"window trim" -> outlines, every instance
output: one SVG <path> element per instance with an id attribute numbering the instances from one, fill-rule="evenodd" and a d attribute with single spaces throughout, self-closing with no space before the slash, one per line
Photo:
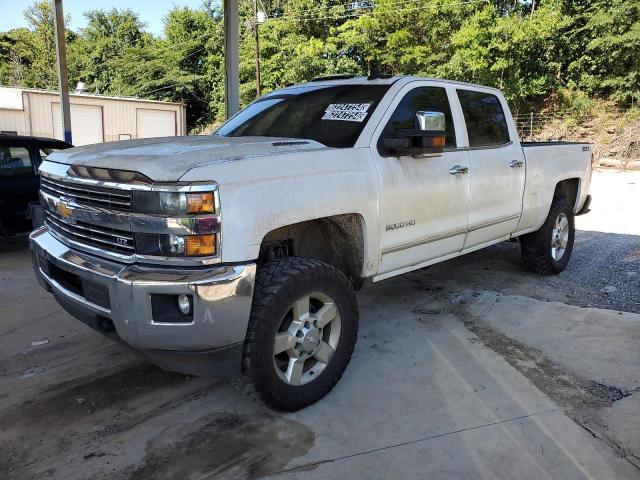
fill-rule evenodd
<path id="1" fill-rule="evenodd" d="M 480 87 L 470 86 L 467 88 L 460 88 L 456 85 L 455 90 L 456 97 L 460 108 L 459 112 L 464 126 L 468 146 L 463 149 L 468 151 L 477 150 L 482 150 L 500 148 L 512 145 L 514 142 L 510 123 L 507 118 L 511 115 L 510 110 L 505 104 L 501 95 Z M 473 146 L 470 145 L 469 132 L 466 119 L 464 115 L 464 110 L 459 95 L 460 91 L 479 93 L 493 96 L 497 99 L 505 119 L 506 128 L 508 139 L 506 142 L 493 144 Z"/>
<path id="2" fill-rule="evenodd" d="M 463 147 L 456 147 L 454 148 L 450 147 L 444 149 L 445 152 L 450 151 L 472 151 L 481 150 L 498 149 L 507 147 L 513 145 L 514 143 L 511 139 L 507 142 L 502 144 L 489 145 L 485 146 L 469 147 L 471 146 Z"/>

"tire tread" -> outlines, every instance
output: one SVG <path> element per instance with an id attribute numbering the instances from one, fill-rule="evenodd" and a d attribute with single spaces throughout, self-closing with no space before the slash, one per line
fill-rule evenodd
<path id="1" fill-rule="evenodd" d="M 558 195 L 554 197 L 548 216 L 541 228 L 534 232 L 524 235 L 520 237 L 521 247 L 521 252 L 525 268 L 533 272 L 545 275 L 551 275 L 559 273 L 564 269 L 572 253 L 574 233 L 570 230 L 570 242 L 565 253 L 566 258 L 561 259 L 562 264 L 559 264 L 552 259 L 550 252 L 550 248 L 551 229 L 553 228 L 555 220 L 562 212 L 569 213 L 570 229 L 574 230 L 573 217 L 573 211 L 564 196 Z"/>
<path id="2" fill-rule="evenodd" d="M 328 393 L 342 377 L 353 353 L 358 327 L 358 310 L 352 285 L 344 274 L 334 267 L 314 259 L 299 257 L 288 257 L 270 262 L 260 267 L 256 273 L 253 302 L 244 348 L 243 371 L 253 388 L 247 387 L 243 389 L 256 399 L 278 410 L 285 411 L 294 411 L 314 402 Z M 294 282 L 308 281 L 308 282 L 327 277 L 351 294 L 353 302 L 350 306 L 355 312 L 355 320 L 351 324 L 353 341 L 348 344 L 345 360 L 330 380 L 326 382 L 320 393 L 310 398 L 293 398 L 289 401 L 282 398 L 276 398 L 271 390 L 264 383 L 264 368 L 271 368 L 271 365 L 264 365 L 257 361 L 257 351 L 260 346 L 261 339 L 265 337 L 266 331 L 260 328 L 267 325 L 272 308 L 272 299 L 286 289 L 291 287 Z"/>

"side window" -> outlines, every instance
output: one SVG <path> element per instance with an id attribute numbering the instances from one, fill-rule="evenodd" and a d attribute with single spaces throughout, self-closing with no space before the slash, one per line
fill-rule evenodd
<path id="1" fill-rule="evenodd" d="M 499 99 L 495 95 L 487 93 L 465 90 L 457 90 L 465 120 L 468 134 L 470 147 L 482 147 L 502 145 L 508 143 L 510 140 L 506 118 Z"/>
<path id="2" fill-rule="evenodd" d="M 0 176 L 29 176 L 35 174 L 31 161 L 28 149 L 24 147 L 14 147 L 0 146 Z"/>
<path id="3" fill-rule="evenodd" d="M 446 132 L 445 147 L 450 148 L 455 148 L 456 144 L 455 131 L 450 107 L 445 88 L 438 87 L 418 87 L 407 93 L 399 103 L 384 129 L 378 141 L 378 150 L 382 156 L 391 155 L 385 148 L 383 144 L 382 139 L 386 137 L 394 137 L 396 129 L 411 129 L 416 128 L 415 122 L 416 122 L 415 116 L 417 111 L 433 111 L 445 113 L 445 124 Z"/>

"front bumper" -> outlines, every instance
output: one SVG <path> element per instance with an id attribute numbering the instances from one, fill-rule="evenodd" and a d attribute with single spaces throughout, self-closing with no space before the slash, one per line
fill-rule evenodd
<path id="1" fill-rule="evenodd" d="M 41 286 L 52 292 L 59 303 L 71 314 L 93 328 L 122 342 L 165 369 L 190 374 L 226 377 L 238 375 L 241 369 L 242 348 L 250 315 L 256 264 L 218 266 L 211 268 L 163 268 L 121 264 L 72 249 L 53 237 L 44 226 L 30 235 L 30 244 L 35 273 Z M 193 300 L 192 319 L 188 322 L 178 318 L 175 322 L 167 321 L 167 317 L 155 318 L 151 296 L 190 294 Z"/>

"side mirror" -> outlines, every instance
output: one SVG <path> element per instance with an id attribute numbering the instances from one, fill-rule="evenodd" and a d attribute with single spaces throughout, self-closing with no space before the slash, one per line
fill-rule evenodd
<path id="1" fill-rule="evenodd" d="M 394 137 L 389 137 L 383 138 L 383 143 L 386 148 L 398 155 L 410 155 L 414 156 L 431 155 L 438 155 L 443 152 L 445 144 L 445 136 L 446 132 L 445 123 L 445 114 L 441 112 L 427 111 L 418 111 L 415 115 L 415 129 L 396 129 Z"/>

